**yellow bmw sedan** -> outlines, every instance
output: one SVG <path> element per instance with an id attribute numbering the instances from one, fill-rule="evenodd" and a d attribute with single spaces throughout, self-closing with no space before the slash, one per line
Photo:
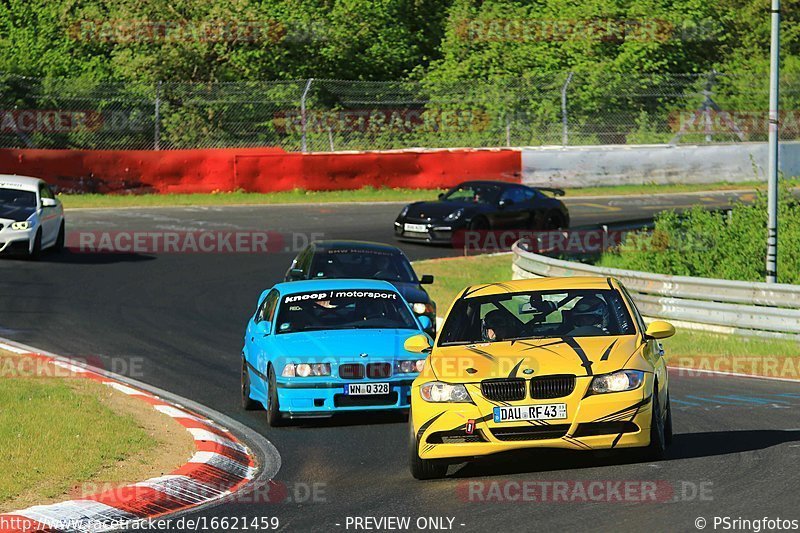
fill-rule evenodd
<path id="1" fill-rule="evenodd" d="M 410 440 L 410 469 L 417 480 L 445 476 L 448 464 L 503 451 L 536 447 L 581 450 L 641 448 L 651 460 L 662 457 L 673 436 L 667 370 L 659 340 L 674 335 L 674 326 L 659 320 L 646 325 L 626 289 L 613 278 L 574 277 L 521 280 L 468 287 L 455 299 L 433 346 L 424 334 L 407 339 L 406 350 L 429 354 L 423 371 L 413 383 L 411 393 Z"/>

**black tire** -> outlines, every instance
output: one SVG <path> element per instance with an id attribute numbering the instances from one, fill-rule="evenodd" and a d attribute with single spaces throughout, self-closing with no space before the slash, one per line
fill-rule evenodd
<path id="1" fill-rule="evenodd" d="M 448 466 L 446 462 L 435 460 L 429 460 L 421 459 L 418 454 L 418 442 L 414 431 L 412 418 L 409 410 L 409 460 L 410 472 L 415 479 L 421 480 L 438 479 L 446 476 Z"/>
<path id="2" fill-rule="evenodd" d="M 263 408 L 259 401 L 253 400 L 250 396 L 250 376 L 245 359 L 243 357 L 241 377 L 241 404 L 244 409 L 249 411 L 258 410 Z"/>
<path id="3" fill-rule="evenodd" d="M 469 222 L 468 227 L 469 231 L 482 231 L 490 229 L 490 225 L 487 219 L 482 216 L 478 216 Z"/>
<path id="4" fill-rule="evenodd" d="M 670 399 L 668 394 L 667 399 L 665 429 L 665 442 L 667 446 L 672 445 L 673 441 L 673 430 L 672 417 L 671 404 Z"/>
<path id="5" fill-rule="evenodd" d="M 38 230 L 34 240 L 33 250 L 29 254 L 29 258 L 32 260 L 37 260 L 41 257 L 42 247 L 42 237 L 41 230 Z"/>
<path id="6" fill-rule="evenodd" d="M 60 226 L 59 231 L 57 238 L 53 247 L 53 251 L 57 253 L 62 252 L 65 246 L 65 225 L 63 221 Z"/>
<path id="7" fill-rule="evenodd" d="M 268 394 L 267 417 L 268 424 L 272 427 L 280 427 L 286 425 L 286 420 L 280 412 L 279 407 L 279 402 L 277 392 L 276 380 L 273 368 L 270 366 L 268 373 Z"/>
<path id="8" fill-rule="evenodd" d="M 658 386 L 656 382 L 653 393 L 652 408 L 652 415 L 650 433 L 650 443 L 644 450 L 644 458 L 647 460 L 660 460 L 664 458 L 667 446 L 666 437 L 666 425 L 665 418 L 662 414 L 662 410 L 658 395 Z"/>
<path id="9" fill-rule="evenodd" d="M 558 230 L 563 228 L 564 224 L 563 218 L 561 214 L 554 211 L 547 214 L 545 218 L 544 225 L 544 230 Z"/>

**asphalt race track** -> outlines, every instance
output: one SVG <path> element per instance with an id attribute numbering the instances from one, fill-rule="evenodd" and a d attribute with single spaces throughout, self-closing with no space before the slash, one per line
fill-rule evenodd
<path id="1" fill-rule="evenodd" d="M 635 462 L 616 455 L 585 455 L 550 452 L 514 454 L 451 469 L 449 479 L 430 482 L 413 481 L 406 460 L 407 428 L 404 418 L 383 416 L 334 419 L 272 430 L 267 425 L 265 412 L 244 412 L 239 406 L 240 351 L 243 328 L 260 292 L 282 277 L 294 253 L 248 254 L 67 254 L 46 254 L 40 262 L 0 260 L 0 335 L 66 355 L 102 358 L 106 367 L 210 406 L 265 434 L 281 453 L 283 465 L 276 479 L 292 501 L 283 503 L 235 503 L 198 512 L 192 516 L 243 517 L 278 516 L 285 531 L 355 531 L 347 517 L 410 517 L 413 531 L 418 517 L 449 517 L 455 531 L 611 530 L 696 531 L 695 519 L 705 517 L 711 531 L 713 516 L 796 518 L 800 483 L 800 386 L 793 383 L 672 373 L 672 394 L 676 437 L 668 459 L 658 463 Z M 318 206 L 269 206 L 213 208 L 170 208 L 68 211 L 68 231 L 191 231 L 205 229 L 259 230 L 392 242 L 392 222 L 400 207 L 396 204 L 344 205 Z M 659 502 L 484 502 L 470 492 L 473 482 L 498 483 L 501 489 L 534 482 L 657 482 Z M 662 209 L 702 203 L 709 207 L 727 206 L 729 194 L 694 194 L 606 199 L 593 198 L 568 200 L 574 226 L 642 218 Z M 447 248 L 402 244 L 411 260 L 457 254 Z M 484 485 L 481 494 L 497 496 Z"/>

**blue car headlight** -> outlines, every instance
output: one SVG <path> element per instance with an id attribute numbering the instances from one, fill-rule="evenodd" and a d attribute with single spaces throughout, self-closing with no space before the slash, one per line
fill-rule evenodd
<path id="1" fill-rule="evenodd" d="M 287 363 L 280 374 L 284 377 L 308 377 L 331 376 L 331 365 L 328 363 L 302 363 L 298 364 L 292 363 Z"/>
<path id="2" fill-rule="evenodd" d="M 418 360 L 409 360 L 399 361 L 396 366 L 396 371 L 399 373 L 417 373 L 421 372 L 424 368 L 425 363 L 425 359 L 420 359 Z"/>

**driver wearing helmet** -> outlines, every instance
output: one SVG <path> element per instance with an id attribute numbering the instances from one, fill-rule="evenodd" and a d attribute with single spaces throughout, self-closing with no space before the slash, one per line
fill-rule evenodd
<path id="1" fill-rule="evenodd" d="M 500 341 L 518 336 L 518 329 L 514 318 L 501 310 L 496 309 L 486 314 L 481 322 L 482 336 L 484 341 Z"/>
<path id="2" fill-rule="evenodd" d="M 571 336 L 589 336 L 603 334 L 607 334 L 610 320 L 609 310 L 604 300 L 597 296 L 593 295 L 588 295 L 581 298 L 571 311 L 571 318 L 573 329 L 570 333 Z"/>

